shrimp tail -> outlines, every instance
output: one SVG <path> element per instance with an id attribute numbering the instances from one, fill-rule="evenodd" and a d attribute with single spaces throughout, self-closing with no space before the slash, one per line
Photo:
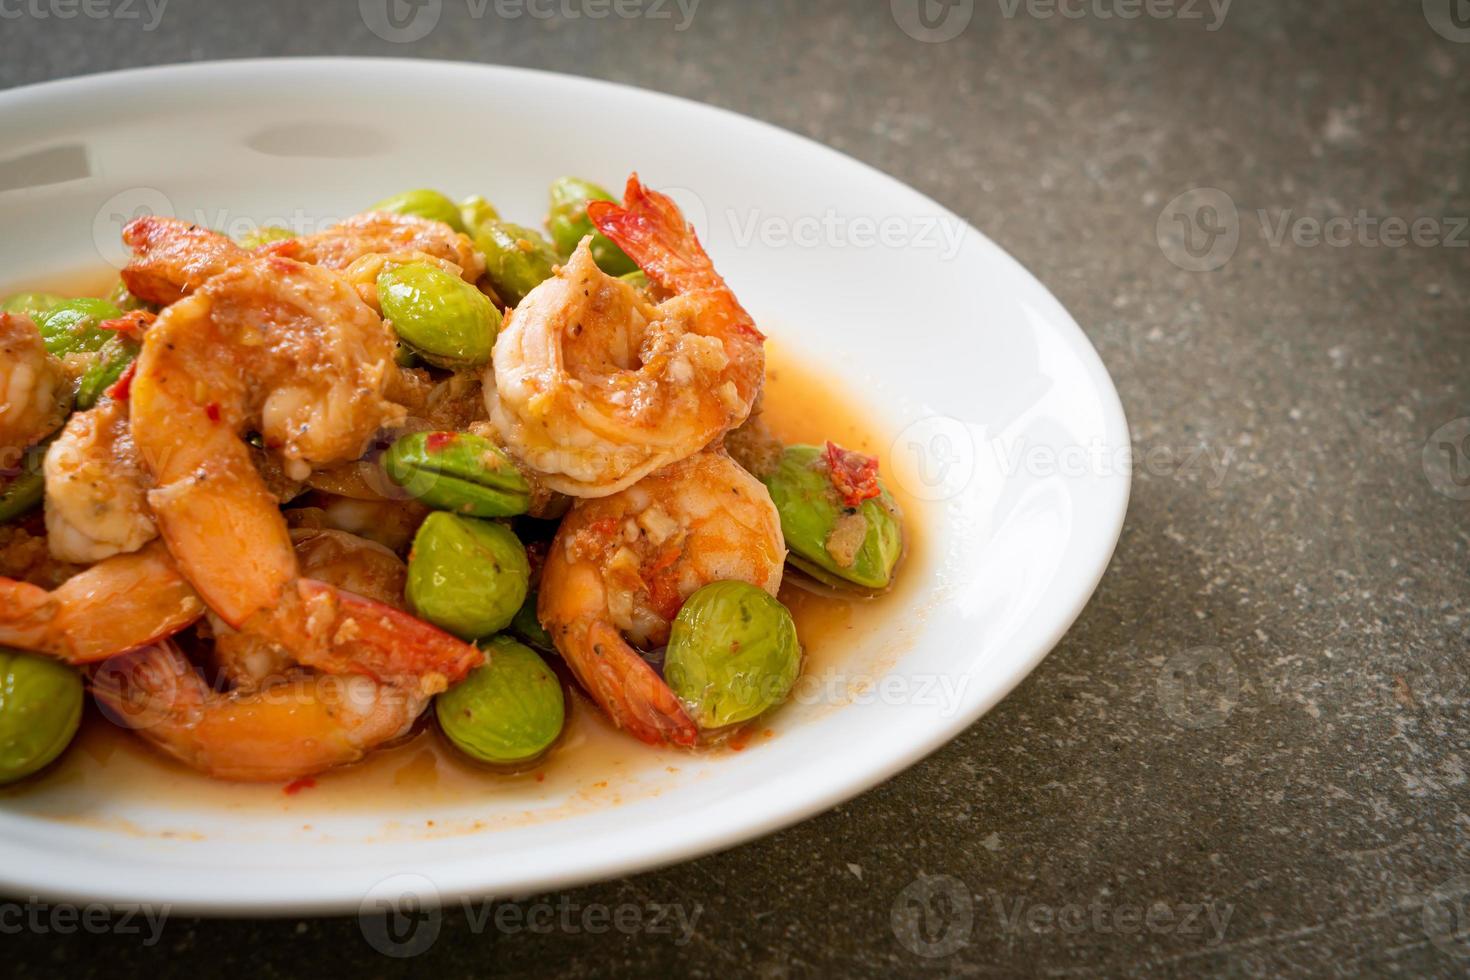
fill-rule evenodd
<path id="1" fill-rule="evenodd" d="M 74 664 L 90 663 L 167 638 L 197 621 L 205 607 L 160 543 L 155 542 L 139 551 L 109 558 L 70 578 L 52 593 L 11 579 L 0 579 L 0 643 L 46 653 Z"/>
<path id="2" fill-rule="evenodd" d="M 264 691 L 224 693 L 212 689 L 176 645 L 167 640 L 105 661 L 92 672 L 89 686 L 107 718 L 135 731 L 159 750 L 212 777 L 240 781 L 287 781 L 358 761 L 373 748 L 408 731 L 427 699 L 411 691 L 377 687 L 363 679 L 339 678 L 328 675 L 293 676 Z"/>
<path id="3" fill-rule="evenodd" d="M 301 600 L 300 615 L 284 615 L 274 610 L 260 631 L 266 635 L 278 634 L 283 646 L 289 639 L 299 662 L 330 675 L 360 674 L 378 682 L 418 687 L 431 694 L 457 682 L 485 660 L 480 649 L 391 606 L 348 592 L 321 581 L 303 578 L 295 584 Z M 302 645 L 302 636 L 313 639 Z"/>
<path id="4" fill-rule="evenodd" d="M 687 747 L 695 744 L 699 729 L 665 682 L 626 642 L 612 625 L 604 621 L 596 621 L 588 628 L 586 655 L 573 664 L 579 679 L 615 723 L 646 743 L 654 745 L 672 744 Z"/>
<path id="5" fill-rule="evenodd" d="M 634 172 L 628 179 L 623 207 L 608 201 L 590 201 L 586 212 L 596 227 L 623 250 L 659 287 L 676 294 L 700 290 L 715 290 L 733 296 L 676 203 L 668 196 L 645 187 Z M 748 316 L 740 309 L 744 327 L 758 338 L 763 338 Z"/>

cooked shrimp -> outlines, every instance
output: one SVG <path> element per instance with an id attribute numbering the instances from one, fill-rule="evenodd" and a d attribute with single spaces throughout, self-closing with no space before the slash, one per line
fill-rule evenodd
<path id="1" fill-rule="evenodd" d="M 645 189 L 634 176 L 628 181 L 626 210 L 607 202 L 593 202 L 588 209 L 599 228 L 626 251 L 671 298 L 656 305 L 627 282 L 604 275 L 594 262 L 586 239 L 556 275 L 535 288 L 511 314 L 498 337 L 485 381 L 487 406 L 505 444 L 555 490 L 581 497 L 602 496 L 622 490 L 656 469 L 700 451 L 746 418 L 761 385 L 764 369 L 763 337 L 717 272 L 675 204 L 665 196 Z"/>
<path id="2" fill-rule="evenodd" d="M 371 211 L 351 217 L 322 233 L 274 242 L 262 247 L 259 252 L 287 257 L 343 271 L 363 256 L 414 253 L 453 264 L 467 281 L 476 281 L 484 272 L 484 258 L 466 235 L 457 232 L 442 222 L 389 212 Z"/>
<path id="3" fill-rule="evenodd" d="M 667 643 L 671 622 L 686 598 L 701 586 L 717 580 L 743 580 L 776 595 L 785 555 L 778 514 L 765 487 L 721 452 L 704 452 L 672 465 L 609 497 L 579 500 L 562 523 L 548 553 L 539 588 L 538 614 L 562 655 L 586 689 L 616 723 L 648 743 L 693 744 L 697 728 L 665 683 L 623 637 L 649 649 Z"/>
<path id="4" fill-rule="evenodd" d="M 146 502 L 145 474 L 132 441 L 126 402 L 104 398 L 94 409 L 74 413 L 47 452 L 44 464 L 46 485 L 45 510 L 48 543 L 52 556 L 65 561 L 91 564 L 121 553 L 136 551 L 158 534 Z"/>
<path id="5" fill-rule="evenodd" d="M 215 778 L 244 781 L 287 781 L 357 761 L 371 750 L 408 732 L 429 700 L 418 688 L 378 684 L 364 677 L 312 674 L 287 677 L 259 690 L 222 693 L 212 689 L 173 643 L 167 641 L 113 658 L 99 667 L 92 678 L 92 690 L 113 719 L 136 730 L 144 739 L 190 767 Z"/>
<path id="6" fill-rule="evenodd" d="M 123 239 L 135 255 L 121 275 L 130 292 L 148 302 L 166 306 L 188 295 L 209 279 L 258 255 L 275 255 L 342 270 L 367 255 L 408 253 L 405 257 L 451 263 L 455 272 L 473 283 L 484 271 L 483 258 L 467 237 L 439 222 L 385 212 L 368 212 L 348 219 L 322 233 L 269 243 L 253 250 L 244 249 L 221 233 L 177 219 L 152 216 L 137 218 L 124 229 Z"/>
<path id="7" fill-rule="evenodd" d="M 478 372 L 460 371 L 436 383 L 421 368 L 399 371 L 397 382 L 384 392 L 390 400 L 405 407 L 409 415 L 384 434 L 378 448 L 386 449 L 400 436 L 419 431 L 462 431 L 484 418 L 485 410 Z M 312 488 L 327 494 L 365 501 L 404 501 L 404 492 L 385 476 L 376 453 L 371 452 L 360 458 L 313 471 L 305 482 Z M 363 533 L 348 526 L 355 533 Z"/>
<path id="8" fill-rule="evenodd" d="M 325 529 L 292 529 L 290 534 L 302 573 L 359 596 L 399 609 L 404 609 L 404 590 L 407 568 L 396 555 L 383 546 L 348 533 Z M 214 661 L 221 672 L 236 688 L 253 689 L 293 667 L 290 651 L 259 635 L 235 631 L 212 613 L 208 617 L 214 640 Z"/>
<path id="9" fill-rule="evenodd" d="M 257 430 L 287 464 L 305 471 L 358 457 L 377 430 L 400 419 L 405 411 L 382 396 L 395 368 L 390 330 L 336 273 L 278 257 L 246 261 L 211 279 L 191 295 L 167 308 L 145 338 L 131 387 L 132 435 L 156 487 L 147 497 L 163 537 L 183 573 L 211 609 L 232 628 L 261 635 L 289 649 L 297 662 L 336 673 L 355 671 L 381 680 L 416 681 L 432 692 L 459 678 L 484 659 L 478 650 L 404 613 L 300 575 L 285 521 L 251 461 L 244 433 Z"/>
<path id="10" fill-rule="evenodd" d="M 173 634 L 196 621 L 205 609 L 160 542 L 136 552 L 114 557 L 83 570 L 52 591 L 10 579 L 0 579 L 0 643 L 48 654 L 73 663 L 93 662 Z"/>
<path id="11" fill-rule="evenodd" d="M 147 215 L 134 220 L 124 228 L 122 237 L 133 253 L 133 258 L 120 274 L 130 293 L 144 301 L 167 306 L 188 294 L 214 276 L 247 259 L 250 253 L 241 248 L 225 235 L 191 223 L 172 218 Z"/>
<path id="12" fill-rule="evenodd" d="M 39 330 L 27 316 L 0 312 L 0 466 L 14 465 L 19 459 L 4 459 L 39 441 L 60 426 L 64 418 L 67 400 L 65 371 L 61 362 L 46 351 Z"/>

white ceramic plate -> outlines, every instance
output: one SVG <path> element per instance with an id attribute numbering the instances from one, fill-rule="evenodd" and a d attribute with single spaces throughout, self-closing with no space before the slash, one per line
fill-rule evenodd
<path id="1" fill-rule="evenodd" d="M 453 896 L 526 894 L 636 871 L 735 845 L 817 813 L 881 782 L 953 738 L 1013 688 L 1057 642 L 1088 600 L 1116 544 L 1128 496 L 1128 430 L 1115 390 L 1084 334 L 1044 287 L 990 241 L 939 205 L 884 175 L 808 140 L 737 115 L 659 94 L 578 78 L 474 65 L 376 60 L 239 61 L 98 75 L 1 93 L 0 288 L 54 278 L 54 271 L 121 262 L 118 228 L 141 210 L 176 213 L 232 232 L 273 219 L 308 231 L 400 189 L 422 186 L 489 195 L 513 221 L 540 222 L 548 179 L 569 172 L 616 185 L 632 169 L 682 202 L 719 267 L 776 345 L 803 361 L 820 364 L 868 402 L 888 479 L 906 493 L 927 543 L 904 568 L 905 605 L 853 634 L 840 658 L 828 658 L 805 694 L 773 717 L 773 736 L 739 754 L 638 756 L 598 793 L 579 778 L 520 781 L 500 795 L 427 805 L 385 796 L 377 807 L 331 808 L 310 792 L 285 800 L 187 795 L 148 785 L 103 793 L 85 781 L 0 800 L 0 890 L 76 900 L 172 902 L 179 909 L 213 913 L 350 911 L 385 889 Z"/>

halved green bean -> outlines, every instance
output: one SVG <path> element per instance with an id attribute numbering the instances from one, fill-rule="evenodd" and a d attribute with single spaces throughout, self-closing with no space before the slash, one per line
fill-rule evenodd
<path id="1" fill-rule="evenodd" d="M 561 256 L 538 232 L 522 226 L 500 221 L 490 221 L 481 225 L 475 235 L 475 243 L 484 255 L 486 262 L 486 273 L 497 293 L 513 308 L 536 286 L 552 276 L 554 267 L 560 264 Z"/>
<path id="2" fill-rule="evenodd" d="M 433 265 L 418 262 L 385 268 L 377 278 L 378 299 L 384 318 L 390 322 L 401 340 L 432 365 L 454 369 L 480 366 L 488 363 L 502 320 L 502 314 L 489 299 L 473 285 Z"/>
<path id="3" fill-rule="evenodd" d="M 11 295 L 0 303 L 0 312 L 25 314 L 35 319 L 65 301 L 65 297 L 53 293 L 39 292 L 26 292 Z"/>
<path id="4" fill-rule="evenodd" d="M 74 403 L 77 410 L 85 410 L 93 407 L 107 389 L 116 383 L 141 350 L 139 342 L 121 334 L 114 334 L 102 344 L 79 381 Z"/>
<path id="5" fill-rule="evenodd" d="M 784 605 L 758 587 L 739 581 L 721 581 L 699 588 L 684 604 L 673 623 L 664 662 L 664 677 L 701 729 L 717 729 L 752 718 L 786 699 L 800 671 L 802 653 L 793 618 Z"/>
<path id="6" fill-rule="evenodd" d="M 429 515 L 416 533 L 410 553 L 405 594 L 411 608 L 417 615 L 464 639 L 475 640 L 507 628 L 528 592 L 530 571 L 525 549 L 513 533 L 503 524 L 438 511 Z"/>
<path id="7" fill-rule="evenodd" d="M 48 352 L 57 356 L 98 351 L 114 332 L 100 329 L 99 323 L 123 316 L 123 311 L 107 300 L 92 298 L 64 300 L 37 318 L 37 324 Z"/>
<path id="8" fill-rule="evenodd" d="M 507 636 L 498 636 L 481 644 L 487 656 L 486 663 L 472 671 L 466 678 L 436 698 L 435 711 L 441 729 L 456 747 L 474 759 L 496 765 L 516 765 L 533 761 L 545 753 L 559 738 L 565 722 L 565 693 L 559 678 L 533 650 Z"/>
<path id="9" fill-rule="evenodd" d="M 763 479 L 779 512 L 791 564 L 821 581 L 839 587 L 849 584 L 869 589 L 885 589 L 891 584 L 893 573 L 903 550 L 902 516 L 896 501 L 879 480 L 880 495 L 849 507 L 834 486 L 824 450 L 812 445 L 787 446 L 775 471 Z"/>
<path id="10" fill-rule="evenodd" d="M 83 703 L 83 684 L 76 670 L 52 658 L 0 648 L 0 785 L 13 782 L 39 771 L 61 754 L 78 731 Z"/>
<path id="11" fill-rule="evenodd" d="M 562 177 L 552 183 L 550 190 L 551 207 L 547 223 L 554 243 L 563 256 L 569 256 L 584 237 L 592 233 L 593 237 L 590 247 L 594 260 L 606 274 L 620 276 L 637 270 L 637 265 L 614 243 L 595 229 L 587 211 L 588 202 L 594 200 L 616 201 L 614 197 L 602 187 L 580 178 Z"/>
<path id="12" fill-rule="evenodd" d="M 532 491 L 525 478 L 505 453 L 490 440 L 470 433 L 442 432 L 417 432 L 399 438 L 384 455 L 382 462 L 388 477 L 414 497 L 433 508 L 475 517 L 507 517 L 525 513 L 529 507 Z"/>
<path id="13" fill-rule="evenodd" d="M 428 189 L 417 189 L 394 195 L 375 204 L 369 210 L 386 211 L 443 222 L 461 234 L 467 230 L 458 205 L 442 193 Z"/>

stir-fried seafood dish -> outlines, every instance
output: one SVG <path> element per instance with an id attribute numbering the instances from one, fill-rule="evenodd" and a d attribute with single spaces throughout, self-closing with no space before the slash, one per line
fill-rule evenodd
<path id="1" fill-rule="evenodd" d="M 198 772 L 224 780 L 289 781 L 350 763 L 405 738 L 428 713 L 443 738 L 470 759 L 511 772 L 541 763 L 557 747 L 575 686 L 616 726 L 646 743 L 691 748 L 712 743 L 783 703 L 801 673 L 804 658 L 792 614 L 777 596 L 784 577 L 856 602 L 890 588 L 905 547 L 902 517 L 872 458 L 836 445 L 782 445 L 761 421 L 765 337 L 718 272 L 674 202 L 631 176 L 621 202 L 594 184 L 566 177 L 552 184 L 547 233 L 505 221 L 487 201 L 413 190 L 313 235 L 266 227 L 242 241 L 173 218 L 141 216 L 122 232 L 132 257 L 105 299 L 22 292 L 0 305 L 0 783 L 28 778 L 62 754 L 76 732 L 88 693 L 105 717 Z"/>

